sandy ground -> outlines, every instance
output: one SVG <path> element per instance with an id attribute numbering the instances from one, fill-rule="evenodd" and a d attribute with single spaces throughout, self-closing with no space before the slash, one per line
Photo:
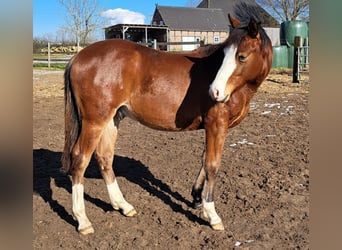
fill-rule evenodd
<path id="1" fill-rule="evenodd" d="M 191 208 L 191 188 L 201 164 L 201 157 L 204 145 L 204 131 L 177 133 L 155 131 L 126 118 L 121 122 L 117 144 L 114 168 L 121 190 L 128 201 L 134 205 L 138 212 L 135 218 L 127 218 L 112 209 L 106 189 L 95 162 L 92 161 L 86 173 L 85 188 L 85 202 L 87 214 L 95 229 L 95 234 L 80 236 L 77 231 L 77 223 L 71 213 L 71 186 L 70 177 L 59 172 L 64 136 L 63 71 L 34 70 L 33 79 L 34 96 L 33 101 L 33 145 L 34 167 L 33 206 L 33 249 L 40 249 L 299 249 L 309 249 L 309 163 L 308 159 L 309 145 L 309 117 L 308 104 L 309 88 L 308 79 L 302 84 L 291 84 L 292 76 L 286 72 L 271 73 L 252 101 L 250 113 L 240 125 L 230 130 L 225 145 L 221 168 L 217 178 L 215 197 L 216 208 L 224 223 L 226 230 L 222 232 L 213 231 L 202 217 L 201 211 Z"/>

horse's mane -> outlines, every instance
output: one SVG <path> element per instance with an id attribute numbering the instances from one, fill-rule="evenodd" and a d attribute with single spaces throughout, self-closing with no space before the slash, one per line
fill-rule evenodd
<path id="1" fill-rule="evenodd" d="M 217 50 L 222 47 L 222 43 L 217 43 L 219 44 L 206 44 L 201 46 L 194 50 L 194 52 L 196 52 L 202 55 L 207 56 L 211 55 L 211 54 Z"/>
<path id="2" fill-rule="evenodd" d="M 255 5 L 248 4 L 244 2 L 240 2 L 240 3 L 235 5 L 234 7 L 234 11 L 236 15 L 236 17 L 240 22 L 240 24 L 238 28 L 242 28 L 242 29 L 247 27 L 250 20 L 252 18 L 257 22 L 259 27 L 259 31 L 263 48 L 267 48 L 269 44 L 271 42 L 265 31 L 261 25 L 264 21 L 261 15 L 260 16 L 259 8 Z"/>
<path id="3" fill-rule="evenodd" d="M 235 17 L 240 21 L 240 25 L 234 29 L 234 32 L 231 31 L 227 39 L 221 43 L 215 44 L 209 44 L 199 47 L 195 51 L 203 55 L 208 56 L 212 55 L 216 51 L 224 48 L 229 44 L 235 44 L 239 43 L 242 38 L 247 32 L 247 28 L 251 18 L 253 18 L 258 24 L 259 28 L 259 32 L 261 39 L 262 44 L 262 48 L 267 48 L 271 42 L 261 24 L 263 21 L 260 15 L 257 11 L 258 10 L 255 6 L 248 4 L 244 2 L 239 2 L 241 3 L 235 5 L 234 10 L 236 16 Z"/>

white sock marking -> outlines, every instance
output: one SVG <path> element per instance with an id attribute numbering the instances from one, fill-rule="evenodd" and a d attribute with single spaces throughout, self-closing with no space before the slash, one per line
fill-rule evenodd
<path id="1" fill-rule="evenodd" d="M 221 218 L 219 217 L 215 209 L 215 207 L 214 202 L 206 202 L 204 199 L 203 202 L 203 213 L 205 218 L 209 219 L 210 225 L 214 225 L 218 224 L 222 222 Z"/>
<path id="2" fill-rule="evenodd" d="M 86 228 L 92 225 L 86 215 L 85 211 L 84 196 L 84 185 L 82 184 L 76 184 L 72 186 L 72 208 L 74 215 L 79 223 L 78 230 Z"/>
<path id="3" fill-rule="evenodd" d="M 134 207 L 125 200 L 118 185 L 117 181 L 115 178 L 114 182 L 108 185 L 107 184 L 107 188 L 109 195 L 111 203 L 114 209 L 118 210 L 121 209 L 125 215 L 134 209 Z"/>
<path id="4" fill-rule="evenodd" d="M 235 56 L 237 50 L 236 46 L 232 45 L 224 49 L 224 53 L 225 55 L 221 66 L 217 73 L 217 74 L 209 89 L 210 95 L 214 100 L 218 101 L 222 101 L 226 98 L 226 94 L 223 92 L 225 92 L 226 84 L 228 84 L 228 80 L 234 71 L 236 67 Z M 217 97 L 216 94 L 214 94 L 218 92 L 219 94 Z"/>

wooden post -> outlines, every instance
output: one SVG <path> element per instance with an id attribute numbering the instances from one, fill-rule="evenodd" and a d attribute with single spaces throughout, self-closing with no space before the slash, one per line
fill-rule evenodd
<path id="1" fill-rule="evenodd" d="M 299 49 L 297 48 L 301 47 L 302 41 L 302 37 L 298 36 L 295 36 L 294 41 L 294 47 L 293 70 L 293 83 L 299 83 Z"/>
<path id="2" fill-rule="evenodd" d="M 170 31 L 168 28 L 166 32 L 167 32 L 167 40 L 166 38 L 167 43 L 170 42 Z M 170 51 L 170 46 L 171 45 L 167 44 L 167 51 Z"/>
<path id="3" fill-rule="evenodd" d="M 157 47 L 157 40 L 155 38 L 153 41 L 153 47 L 156 51 Z"/>
<path id="4" fill-rule="evenodd" d="M 122 34 L 123 38 L 121 39 L 125 40 L 126 38 L 126 34 L 125 36 L 126 31 L 130 28 L 127 26 L 123 26 L 122 29 Z"/>
<path id="5" fill-rule="evenodd" d="M 48 42 L 48 68 L 50 68 L 50 59 L 51 61 L 50 54 L 50 42 Z"/>

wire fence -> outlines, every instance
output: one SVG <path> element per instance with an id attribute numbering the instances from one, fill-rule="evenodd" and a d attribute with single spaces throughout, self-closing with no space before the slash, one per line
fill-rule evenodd
<path id="1" fill-rule="evenodd" d="M 38 65 L 45 64 L 50 68 L 52 64 L 66 64 L 70 59 L 70 58 L 89 44 L 83 45 L 66 44 L 58 43 L 54 43 L 46 42 L 44 43 L 34 43 L 33 52 L 33 64 L 40 64 Z M 141 45 L 149 47 L 160 50 L 168 50 L 169 46 L 180 45 L 193 45 L 194 49 L 200 46 L 203 46 L 203 41 L 183 42 L 158 42 L 154 40 L 149 43 L 140 43 Z"/>
<path id="2" fill-rule="evenodd" d="M 37 64 L 41 65 L 42 64 L 46 64 L 50 68 L 51 64 L 64 64 L 68 63 L 68 62 L 72 56 L 82 49 L 88 45 L 76 45 L 72 43 L 62 43 L 40 42 L 35 42 L 33 48 L 33 65 Z"/>

